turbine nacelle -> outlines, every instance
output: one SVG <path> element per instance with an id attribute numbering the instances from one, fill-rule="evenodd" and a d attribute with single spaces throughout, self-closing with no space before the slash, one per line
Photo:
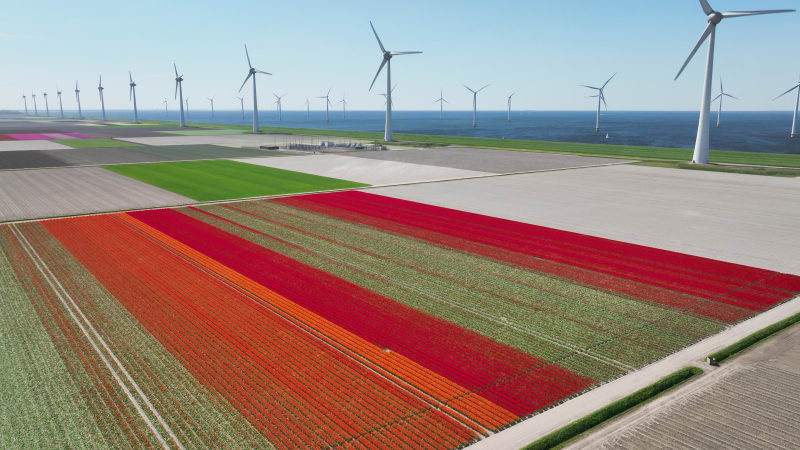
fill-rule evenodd
<path id="1" fill-rule="evenodd" d="M 710 24 L 715 25 L 719 24 L 723 19 L 724 17 L 722 13 L 715 11 L 714 11 L 710 14 L 708 14 L 707 20 Z"/>

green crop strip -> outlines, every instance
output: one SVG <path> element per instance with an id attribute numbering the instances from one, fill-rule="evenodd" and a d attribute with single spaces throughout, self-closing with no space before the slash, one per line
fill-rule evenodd
<path id="1" fill-rule="evenodd" d="M 138 144 L 118 140 L 102 138 L 93 138 L 89 139 L 56 139 L 55 142 L 74 148 L 101 148 L 124 147 L 136 147 Z"/>
<path id="2" fill-rule="evenodd" d="M 103 166 L 109 170 L 199 201 L 209 201 L 330 190 L 364 187 L 369 185 L 332 178 L 226 160 L 200 161 Z"/>
<path id="3" fill-rule="evenodd" d="M 729 346 L 709 355 L 709 359 L 718 363 L 738 354 L 753 345 L 791 326 L 800 322 L 800 313 L 798 313 L 751 334 Z"/>

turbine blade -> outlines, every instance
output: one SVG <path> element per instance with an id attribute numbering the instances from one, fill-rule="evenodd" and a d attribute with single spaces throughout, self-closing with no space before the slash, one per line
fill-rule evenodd
<path id="1" fill-rule="evenodd" d="M 424 53 L 421 51 L 407 51 L 397 52 L 393 51 L 389 53 L 393 56 L 400 55 L 419 54 Z"/>
<path id="2" fill-rule="evenodd" d="M 584 87 L 595 90 L 600 90 L 600 88 L 595 87 L 587 85 L 580 85 L 578 86 Z"/>
<path id="3" fill-rule="evenodd" d="M 477 92 L 475 91 L 469 87 L 465 85 L 463 85 L 464 87 L 474 94 L 475 93 Z"/>
<path id="4" fill-rule="evenodd" d="M 258 70 L 256 70 L 256 73 L 259 73 L 267 75 L 271 75 L 273 74 L 264 71 Z"/>
<path id="5" fill-rule="evenodd" d="M 370 20 L 370 25 L 375 36 L 379 44 L 380 48 L 383 53 L 387 52 L 386 51 L 371 21 Z"/>
<path id="6" fill-rule="evenodd" d="M 252 74 L 253 73 L 249 72 L 243 83 L 240 88 L 238 92 L 242 92 L 241 91 L 249 79 L 252 75 Z"/>
<path id="7" fill-rule="evenodd" d="M 132 84 L 130 87 L 129 94 L 129 102 L 132 98 L 133 88 Z"/>
<path id="8" fill-rule="evenodd" d="M 383 68 L 387 63 L 387 59 L 383 59 L 375 76 L 370 86 L 369 90 L 371 91 L 371 90 L 374 85 Z"/>
<path id="9" fill-rule="evenodd" d="M 735 99 L 740 100 L 739 98 L 729 94 L 725 93 L 723 95 L 727 97 Z"/>
<path id="10" fill-rule="evenodd" d="M 173 64 L 176 78 L 178 78 L 179 77 L 176 65 L 174 62 Z"/>
<path id="11" fill-rule="evenodd" d="M 693 57 L 697 52 L 699 48 L 705 41 L 714 29 L 715 25 L 709 23 L 695 46 L 681 68 L 673 80 L 677 80 L 685 69 Z"/>
<path id="12" fill-rule="evenodd" d="M 476 93 L 481 91 L 489 86 L 489 84 L 486 85 L 477 90 Z"/>
<path id="13" fill-rule="evenodd" d="M 707 15 L 711 14 L 713 11 L 713 9 L 710 5 L 707 0 L 699 0 L 704 13 Z"/>
<path id="14" fill-rule="evenodd" d="M 723 96 L 723 94 L 719 94 L 719 95 L 711 100 L 713 102 L 717 101 L 719 99 Z"/>
<path id="15" fill-rule="evenodd" d="M 604 89 L 608 84 L 616 75 L 618 73 L 616 73 L 604 83 L 601 89 Z"/>
<path id="16" fill-rule="evenodd" d="M 175 93 L 174 98 L 177 99 L 178 87 L 179 83 L 176 79 L 175 89 Z"/>
<path id="17" fill-rule="evenodd" d="M 251 61 L 249 57 L 249 53 L 246 45 L 245 43 L 245 47 L 246 55 L 249 67 L 252 69 L 253 67 L 251 63 Z"/>
<path id="18" fill-rule="evenodd" d="M 800 89 L 800 84 L 791 88 L 790 89 L 774 98 L 773 101 L 778 99 L 788 94 L 796 89 Z"/>
<path id="19" fill-rule="evenodd" d="M 449 103 L 450 102 L 445 99 L 442 99 L 445 103 Z"/>
<path id="20" fill-rule="evenodd" d="M 131 83 L 133 83 L 131 71 L 129 71 L 129 78 Z"/>
<path id="21" fill-rule="evenodd" d="M 745 11 L 734 11 L 726 12 L 722 13 L 723 18 L 732 18 L 749 16 L 770 14 L 783 13 L 796 12 L 792 9 L 784 9 L 782 10 L 767 10 Z"/>

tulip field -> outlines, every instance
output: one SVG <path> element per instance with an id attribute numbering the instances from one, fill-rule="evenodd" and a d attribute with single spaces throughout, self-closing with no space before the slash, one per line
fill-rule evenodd
<path id="1" fill-rule="evenodd" d="M 650 363 L 800 294 L 800 277 L 357 191 L 327 193 L 0 225 L 0 380 L 0 447 L 252 447 L 459 448 Z"/>

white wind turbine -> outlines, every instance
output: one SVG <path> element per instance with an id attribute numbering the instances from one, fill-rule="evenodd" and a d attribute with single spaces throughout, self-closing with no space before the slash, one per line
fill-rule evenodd
<path id="1" fill-rule="evenodd" d="M 773 101 L 778 99 L 786 95 L 795 90 L 797 90 L 796 104 L 794 109 L 792 125 L 790 137 L 794 139 L 797 135 L 797 131 L 796 126 L 798 114 L 798 109 L 800 109 L 800 80 L 796 85 L 785 92 L 774 98 Z"/>
<path id="2" fill-rule="evenodd" d="M 23 91 L 22 99 L 23 97 L 25 110 L 25 115 L 28 115 L 27 98 Z"/>
<path id="3" fill-rule="evenodd" d="M 243 120 L 245 119 L 243 101 L 244 101 L 244 97 L 235 96 L 235 98 L 239 99 L 240 101 L 242 117 L 242 121 Z"/>
<path id="4" fill-rule="evenodd" d="M 210 97 L 212 98 L 206 98 L 210 101 L 211 107 L 211 117 L 213 120 L 214 116 L 214 97 Z"/>
<path id="5" fill-rule="evenodd" d="M 598 98 L 597 108 L 596 123 L 595 131 L 599 132 L 600 128 L 599 126 L 600 122 L 601 104 L 605 106 L 607 110 L 607 105 L 604 93 L 605 88 L 616 75 L 616 72 L 612 77 L 607 80 L 601 87 L 597 87 L 585 85 L 580 86 L 595 90 L 598 92 L 597 94 L 589 97 L 590 98 Z"/>
<path id="6" fill-rule="evenodd" d="M 311 119 L 310 118 L 310 103 L 308 98 L 306 98 L 305 103 L 307 110 L 307 120 Z"/>
<path id="7" fill-rule="evenodd" d="M 36 97 L 35 93 L 32 92 L 31 96 L 34 104 L 34 115 L 38 116 L 38 110 L 36 101 Z"/>
<path id="8" fill-rule="evenodd" d="M 389 98 L 386 93 L 378 93 L 380 94 L 376 94 L 376 95 L 384 97 L 385 101 L 384 105 L 386 106 L 387 103 L 390 99 L 393 103 L 394 101 L 394 100 Z M 395 90 L 397 86 L 397 84 L 396 84 L 392 87 L 391 91 L 392 95 Z"/>
<path id="9" fill-rule="evenodd" d="M 64 117 L 63 109 L 62 96 L 62 91 L 57 86 L 57 97 L 59 102 L 60 118 L 63 119 Z"/>
<path id="10" fill-rule="evenodd" d="M 514 92 L 507 96 L 507 104 L 508 108 L 507 121 L 510 122 L 511 122 L 511 101 L 512 97 L 517 93 L 515 92 Z"/>
<path id="11" fill-rule="evenodd" d="M 347 103 L 344 93 L 343 96 L 342 100 L 339 101 L 340 104 L 341 102 L 343 109 L 343 119 L 346 119 L 346 109 Z"/>
<path id="12" fill-rule="evenodd" d="M 165 117 L 168 117 L 168 102 L 166 98 L 165 97 L 163 103 L 165 107 Z"/>
<path id="13" fill-rule="evenodd" d="M 131 73 L 129 70 L 129 102 L 132 98 L 133 103 L 134 113 L 134 123 L 139 123 L 138 116 L 138 110 L 137 105 L 136 94 L 135 90 L 136 84 L 132 79 Z"/>
<path id="14" fill-rule="evenodd" d="M 104 98 L 103 91 L 104 89 L 102 85 L 102 76 L 100 76 L 99 80 L 98 89 L 100 100 L 101 101 L 102 119 L 104 121 L 106 121 L 106 117 L 104 103 Z"/>
<path id="15" fill-rule="evenodd" d="M 274 96 L 276 100 L 275 102 L 276 106 L 276 111 L 278 115 L 278 120 L 282 122 L 282 98 L 286 96 L 285 92 L 283 95 L 279 96 L 277 94 L 273 93 Z"/>
<path id="16" fill-rule="evenodd" d="M 768 14 L 794 12 L 794 10 L 768 10 L 720 12 L 714 10 L 706 0 L 699 0 L 703 12 L 707 17 L 708 24 L 700 38 L 674 79 L 677 80 L 705 40 L 709 39 L 708 51 L 703 89 L 701 101 L 699 122 L 692 163 L 705 164 L 709 162 L 709 123 L 714 56 L 716 27 L 723 19 Z"/>
<path id="17" fill-rule="evenodd" d="M 177 69 L 176 65 L 177 64 L 173 63 L 175 74 L 175 98 L 177 101 L 179 93 L 180 95 L 179 105 L 180 109 L 180 126 L 181 128 L 185 127 L 184 106 L 184 101 L 182 91 L 182 87 L 183 75 L 179 75 Z M 187 110 L 188 108 L 188 98 L 187 100 Z M 188 116 L 188 110 L 187 113 Z"/>
<path id="18" fill-rule="evenodd" d="M 252 77 L 253 95 L 253 132 L 259 132 L 258 108 L 257 103 L 256 72 L 267 75 L 272 75 L 272 74 L 260 70 L 253 67 L 250 60 L 249 55 L 246 44 L 245 43 L 245 48 L 247 60 L 249 68 L 248 74 L 238 92 L 240 92 L 248 80 Z"/>
<path id="19" fill-rule="evenodd" d="M 320 99 L 325 99 L 326 103 L 326 123 L 329 123 L 329 108 L 332 103 L 331 102 L 329 98 L 330 96 L 330 92 L 333 88 L 330 88 L 327 93 L 326 95 L 317 97 Z"/>
<path id="20" fill-rule="evenodd" d="M 473 95 L 473 128 L 477 128 L 477 94 L 490 85 L 488 85 L 488 84 L 477 90 L 474 90 L 469 87 L 465 85 L 464 86 L 466 89 L 470 91 Z"/>
<path id="21" fill-rule="evenodd" d="M 46 108 L 46 116 L 50 117 L 49 116 L 49 107 L 47 98 L 48 94 L 47 95 L 46 90 L 43 94 L 45 102 Z"/>
<path id="22" fill-rule="evenodd" d="M 387 51 L 384 47 L 371 21 L 370 20 L 370 25 L 375 36 L 379 44 L 381 51 L 383 54 L 383 59 L 375 76 L 370 87 L 370 91 L 374 85 L 384 66 L 387 66 L 387 77 L 386 92 L 387 96 L 386 107 L 385 135 L 383 140 L 388 142 L 393 140 L 392 118 L 391 83 L 391 60 L 393 56 L 412 54 L 421 54 L 421 51 L 407 51 L 401 52 L 391 51 Z"/>
<path id="23" fill-rule="evenodd" d="M 443 98 L 443 92 L 440 88 L 440 97 L 433 102 L 435 103 L 439 103 L 440 105 L 440 120 L 444 119 L 443 118 L 443 104 L 445 103 L 449 103 L 447 100 Z"/>
<path id="24" fill-rule="evenodd" d="M 720 77 L 720 94 L 711 101 L 713 102 L 719 100 L 719 105 L 717 121 L 716 127 L 720 127 L 721 123 L 721 116 L 723 101 L 724 97 L 727 97 L 738 100 L 738 98 L 727 93 L 724 90 L 722 80 Z"/>
<path id="25" fill-rule="evenodd" d="M 187 119 L 189 115 L 189 98 L 188 96 L 185 100 L 186 114 Z"/>
<path id="26" fill-rule="evenodd" d="M 80 101 L 80 91 L 78 87 L 78 81 L 76 80 L 75 88 L 74 92 L 75 92 L 78 110 L 78 117 L 79 119 L 83 119 Z"/>

